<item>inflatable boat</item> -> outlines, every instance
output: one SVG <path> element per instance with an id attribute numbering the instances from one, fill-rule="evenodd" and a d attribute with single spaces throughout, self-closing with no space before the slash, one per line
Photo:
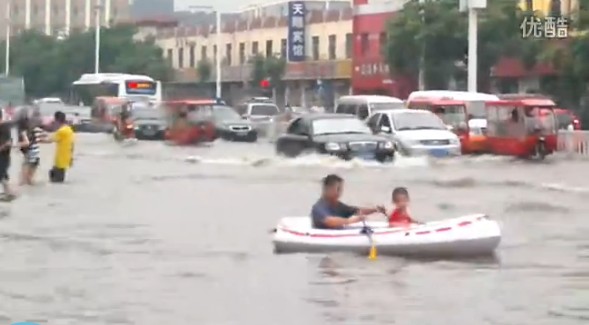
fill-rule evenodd
<path id="1" fill-rule="evenodd" d="M 492 254 L 499 244 L 501 239 L 501 231 L 497 222 L 482 214 L 478 214 L 420 224 L 412 224 L 405 227 L 390 228 L 386 222 L 371 222 L 355 224 L 339 230 L 314 229 L 311 225 L 310 217 L 288 217 L 281 219 L 274 232 L 273 241 L 276 253 L 347 251 L 361 253 L 369 253 L 371 238 L 377 248 L 379 255 L 423 256 L 428 257 L 449 256 L 453 257 L 487 255 Z"/>

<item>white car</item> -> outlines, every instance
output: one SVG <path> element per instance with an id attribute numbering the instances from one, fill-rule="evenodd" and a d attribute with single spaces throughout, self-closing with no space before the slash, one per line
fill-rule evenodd
<path id="1" fill-rule="evenodd" d="M 461 155 L 461 144 L 459 138 L 453 132 L 449 131 L 441 119 L 430 111 L 413 109 L 392 109 L 390 110 L 383 110 L 375 112 L 367 118 L 366 123 L 371 128 L 374 133 L 386 135 L 391 138 L 398 152 L 404 155 L 410 156 L 417 155 L 431 155 L 436 157 L 453 156 Z"/>

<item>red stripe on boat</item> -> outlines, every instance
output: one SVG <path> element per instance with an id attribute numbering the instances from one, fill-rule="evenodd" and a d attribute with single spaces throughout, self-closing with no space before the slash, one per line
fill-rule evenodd
<path id="1" fill-rule="evenodd" d="M 417 234 L 416 235 L 428 234 L 432 232 L 430 231 L 420 231 L 415 233 Z"/>
<path id="2" fill-rule="evenodd" d="M 458 226 L 466 226 L 472 224 L 472 222 L 470 221 L 465 221 L 460 223 L 459 222 Z"/>
<path id="3" fill-rule="evenodd" d="M 436 229 L 436 232 L 439 232 L 448 231 L 452 229 L 451 227 L 446 227 L 442 228 Z"/>

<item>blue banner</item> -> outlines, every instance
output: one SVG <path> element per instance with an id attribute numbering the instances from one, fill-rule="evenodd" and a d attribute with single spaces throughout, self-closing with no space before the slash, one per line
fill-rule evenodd
<path id="1" fill-rule="evenodd" d="M 288 6 L 288 61 L 295 62 L 300 62 L 305 60 L 306 47 L 305 44 L 305 20 L 306 12 L 305 3 L 302 1 L 289 1 Z"/>

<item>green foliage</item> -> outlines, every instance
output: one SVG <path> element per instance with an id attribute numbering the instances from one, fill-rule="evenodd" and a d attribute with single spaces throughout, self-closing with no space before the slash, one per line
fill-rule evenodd
<path id="1" fill-rule="evenodd" d="M 261 81 L 268 77 L 267 76 L 265 66 L 265 57 L 259 54 L 250 59 L 251 69 L 251 73 L 250 77 L 251 81 L 251 85 L 254 87 L 258 87 Z"/>
<path id="2" fill-rule="evenodd" d="M 207 59 L 201 59 L 197 64 L 197 68 L 196 66 L 199 81 L 202 83 L 209 81 L 211 77 L 212 73 L 212 66 L 211 62 Z"/>
<path id="3" fill-rule="evenodd" d="M 286 71 L 286 59 L 276 56 L 265 57 L 258 54 L 251 59 L 250 63 L 252 66 L 251 75 L 250 77 L 252 86 L 257 87 L 263 79 L 269 78 L 272 87 L 276 87 L 280 86 L 282 82 L 282 78 Z"/>
<path id="4" fill-rule="evenodd" d="M 79 78 L 83 73 L 92 73 L 94 69 L 94 30 L 81 33 L 74 33 L 67 38 L 62 40 L 31 30 L 22 33 L 11 39 L 11 74 L 24 76 L 27 95 L 37 97 L 65 94 L 72 82 Z M 101 42 L 100 65 L 101 72 L 113 72 L 137 74 L 145 74 L 162 81 L 168 80 L 173 76 L 170 64 L 163 57 L 161 48 L 155 45 L 154 40 L 136 41 L 132 39 L 136 29 L 126 26 L 120 26 L 101 30 Z M 0 54 L 1 60 L 0 65 L 4 70 L 4 50 Z M 2 42 L 0 48 L 4 49 L 6 43 Z"/>
<path id="5" fill-rule="evenodd" d="M 464 70 L 463 65 L 457 63 L 464 61 L 468 51 L 468 42 L 467 37 L 468 23 L 466 14 L 458 11 L 458 0 L 447 0 L 427 1 L 420 5 L 417 0 L 407 3 L 404 9 L 390 21 L 387 27 L 387 42 L 383 53 L 393 73 L 417 76 L 422 56 L 425 69 L 425 84 L 428 89 L 445 89 L 451 76 L 458 74 Z M 531 54 L 537 45 L 534 41 L 521 38 L 520 26 L 524 15 L 518 8 L 515 1 L 498 0 L 488 2 L 489 7 L 480 13 L 478 32 L 478 66 L 479 84 L 484 85 L 488 83 L 491 68 L 501 56 L 523 57 L 528 65 L 534 65 L 535 56 Z"/>

